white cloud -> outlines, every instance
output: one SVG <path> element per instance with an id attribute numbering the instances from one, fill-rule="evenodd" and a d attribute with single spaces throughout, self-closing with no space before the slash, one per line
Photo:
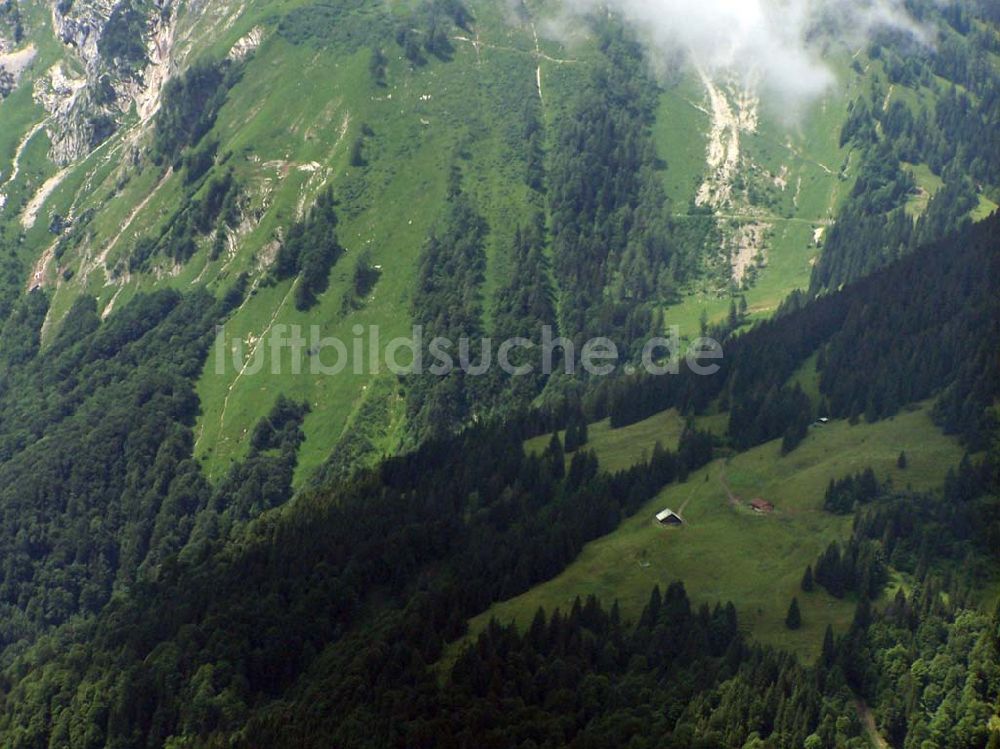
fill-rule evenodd
<path id="1" fill-rule="evenodd" d="M 663 55 L 685 54 L 695 63 L 712 74 L 731 73 L 741 75 L 791 102 L 803 102 L 821 93 L 835 81 L 831 70 L 822 58 L 823 45 L 836 39 L 854 47 L 861 46 L 878 28 L 894 28 L 910 34 L 920 41 L 926 41 L 929 35 L 906 13 L 901 0 L 569 0 L 569 7 L 578 14 L 593 11 L 606 6 L 625 17 L 651 47 Z"/>

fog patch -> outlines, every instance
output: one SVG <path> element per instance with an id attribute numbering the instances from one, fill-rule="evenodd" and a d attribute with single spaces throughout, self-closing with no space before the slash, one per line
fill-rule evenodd
<path id="1" fill-rule="evenodd" d="M 568 0 L 565 13 L 545 25 L 546 32 L 565 41 L 579 35 L 579 19 L 586 14 L 609 11 L 622 17 L 647 44 L 656 63 L 682 57 L 713 78 L 738 76 L 743 86 L 776 96 L 794 109 L 823 94 L 835 81 L 834 73 L 823 58 L 824 51 L 836 42 L 857 50 L 882 29 L 905 33 L 924 45 L 930 42 L 932 35 L 907 13 L 901 0 Z"/>

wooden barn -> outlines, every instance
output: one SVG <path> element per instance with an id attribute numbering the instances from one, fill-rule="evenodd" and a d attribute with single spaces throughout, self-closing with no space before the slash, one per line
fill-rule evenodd
<path id="1" fill-rule="evenodd" d="M 683 519 L 676 513 L 670 509 L 665 509 L 656 515 L 656 519 L 659 524 L 667 526 L 678 526 L 683 524 Z"/>
<path id="2" fill-rule="evenodd" d="M 774 505 L 770 502 L 761 498 L 755 498 L 749 503 L 753 511 L 759 513 L 770 513 L 774 511 Z"/>

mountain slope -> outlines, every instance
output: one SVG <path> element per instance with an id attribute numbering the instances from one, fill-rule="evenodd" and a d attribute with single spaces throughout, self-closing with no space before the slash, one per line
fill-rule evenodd
<path id="1" fill-rule="evenodd" d="M 356 326 L 379 325 L 388 338 L 409 331 L 421 247 L 442 216 L 452 167 L 461 167 L 467 191 L 486 222 L 483 322 L 488 327 L 495 295 L 513 271 L 509 250 L 517 227 L 531 225 L 559 199 L 559 187 L 540 192 L 547 179 L 560 179 L 559 126 L 598 94 L 584 84 L 607 63 L 642 78 L 629 47 L 596 49 L 597 36 L 567 44 L 546 38 L 556 7 L 519 5 L 511 12 L 482 3 L 465 16 L 449 16 L 449 5 L 350 4 L 238 6 L 219 1 L 189 6 L 75 3 L 53 10 L 29 2 L 16 5 L 22 36 L 15 44 L 12 26 L 3 38 L 19 69 L 16 86 L 0 107 L 10 142 L 0 148 L 5 231 L 20 260 L 6 274 L 11 288 L 41 285 L 52 298 L 42 340 L 49 340 L 80 292 L 93 294 L 106 315 L 140 289 L 202 285 L 218 291 L 246 271 L 254 291 L 226 327 L 233 340 L 259 340 L 277 324 L 320 324 L 319 335 L 351 340 Z M 666 320 L 693 338 L 703 314 L 713 323 L 725 319 L 734 289 L 745 296 L 750 316 L 769 316 L 789 291 L 803 286 L 861 167 L 863 143 L 838 137 L 848 101 L 881 97 L 892 54 L 833 45 L 828 52 L 839 85 L 791 121 L 776 104 L 733 80 L 672 68 L 660 94 L 642 108 L 656 152 L 642 157 L 663 181 L 662 214 L 647 243 L 662 257 L 610 256 L 633 280 L 610 267 L 601 282 L 630 316 L 635 307 L 648 307 L 630 326 L 646 327 L 666 304 Z M 335 378 L 240 376 L 241 365 L 219 374 L 207 367 L 198 388 L 203 406 L 196 447 L 211 476 L 218 478 L 244 453 L 252 426 L 280 393 L 311 403 L 296 481 L 300 485 L 340 441 L 351 455 L 390 452 L 409 439 L 405 409 L 393 405 L 360 447 L 344 427 L 372 408 L 372 389 L 401 404 L 406 397 L 384 376 L 344 374 Z M 293 309 L 290 283 L 269 284 L 270 265 L 287 231 L 330 185 L 338 198 L 339 240 L 346 250 L 317 306 L 306 315 Z M 229 80 L 215 89 L 219 111 L 200 128 L 183 162 L 155 156 L 176 122 L 161 113 L 182 104 L 194 64 L 227 61 Z M 220 179 L 234 179 L 228 219 L 208 215 L 189 238 L 177 223 L 203 202 Z M 959 32 L 925 8 L 925 19 L 975 49 L 988 48 L 991 28 L 979 19 Z M 351 275 L 361 258 L 383 271 L 365 300 L 351 300 Z M 558 260 L 560 240 L 555 235 L 555 289 L 564 311 L 575 292 Z M 927 107 L 945 95 L 946 83 L 912 83 Z M 884 104 L 910 99 L 907 79 L 893 83 Z M 599 234 L 571 241 L 610 245 L 636 240 Z M 972 73 L 938 64 L 935 72 L 964 84 Z M 987 211 L 992 181 L 977 174 L 983 201 L 974 209 Z M 818 267 L 839 261 L 836 245 Z M 426 34 L 440 28 L 439 49 Z"/>
<path id="2" fill-rule="evenodd" d="M 736 635 L 741 606 L 693 607 L 682 584 L 654 590 L 646 606 L 602 609 L 594 599 L 572 603 L 569 613 L 538 614 L 522 634 L 491 624 L 439 682 L 432 665 L 464 630 L 464 617 L 549 579 L 571 562 L 587 541 L 613 531 L 620 518 L 649 503 L 663 484 L 689 481 L 667 491 L 706 498 L 701 469 L 714 455 L 712 438 L 686 429 L 675 452 L 660 449 L 631 469 L 607 475 L 578 452 L 567 471 L 561 450 L 527 457 L 520 441 L 532 424 L 509 421 L 436 442 L 326 490 L 312 492 L 242 528 L 232 525 L 231 503 L 200 512 L 191 541 L 152 578 L 111 602 L 98 616 L 55 631 L 11 664 L 0 727 L 17 747 L 50 741 L 131 745 L 355 745 L 428 744 L 508 731 L 545 737 L 562 725 L 563 742 L 592 735 L 641 736 L 690 746 L 693 738 L 741 747 L 756 729 L 776 746 L 799 745 L 815 733 L 818 746 L 844 746 L 864 732 L 862 724 L 837 721 L 856 693 L 873 700 L 898 732 L 921 734 L 930 718 L 941 734 L 969 736 L 965 747 L 985 743 L 986 722 L 967 726 L 963 710 L 990 715 L 997 694 L 996 665 L 989 620 L 971 605 L 969 585 L 995 568 L 996 501 L 995 482 L 995 447 L 980 470 L 967 462 L 947 480 L 945 497 L 907 492 L 880 495 L 858 513 L 846 553 L 855 574 L 882 592 L 890 561 L 916 576 L 877 617 L 863 594 L 848 626 L 844 602 L 835 603 L 839 637 L 827 634 L 814 671 L 805 671 L 792 657 L 749 645 Z M 902 673 L 891 666 L 903 655 L 877 637 L 887 628 L 948 659 L 957 670 L 926 677 L 952 697 L 944 710 L 923 703 L 893 709 L 889 684 Z M 920 255 L 747 335 L 778 340 L 831 305 L 845 304 L 849 318 L 865 311 L 924 259 Z M 852 426 L 838 424 L 783 459 L 776 444 L 732 459 L 733 487 L 761 487 L 748 473 L 763 455 L 766 465 L 804 465 L 802 477 L 787 472 L 804 492 L 818 491 L 808 463 L 830 448 L 823 440 L 851 439 Z M 958 238 L 936 262 L 955 268 L 953 273 L 928 274 L 925 283 L 943 295 L 985 254 L 996 265 L 996 218 Z M 939 460 L 959 457 L 955 445 L 940 437 L 937 461 L 918 453 L 935 442 L 910 435 L 916 475 L 939 481 Z M 801 510 L 829 527 L 811 540 L 835 538 L 846 530 L 844 519 L 819 517 L 814 501 L 783 494 L 779 513 Z M 624 716 L 631 710 L 672 712 L 670 720 L 631 724 Z M 678 531 L 677 543 L 712 521 L 691 507 L 692 528 Z M 639 690 L 631 700 L 588 699 L 591 688 L 604 695 Z M 980 317 L 972 333 L 984 334 L 996 325 L 996 314 Z M 993 289 L 985 298 L 995 306 L 996 273 L 976 276 Z M 885 422 L 860 432 L 885 437 L 896 427 Z M 530 637 L 532 652 L 515 656 L 520 637 Z M 805 616 L 822 616 L 822 602 L 809 601 Z M 924 415 L 908 413 L 899 425 L 912 428 Z M 976 644 L 952 654 L 952 637 Z M 767 683 L 771 696 L 757 703 L 752 695 Z M 747 522 L 782 522 L 781 514 Z M 796 547 L 794 529 L 780 543 Z M 743 523 L 729 533 L 753 533 Z M 868 380 L 877 386 L 882 366 Z M 780 547 L 758 553 L 785 555 Z M 500 698 L 507 709 L 487 707 Z"/>
<path id="3" fill-rule="evenodd" d="M 995 147 L 1000 18 L 985 2 L 908 2 L 908 11 L 941 45 L 916 49 L 913 34 L 885 32 L 851 45 L 834 32 L 816 39 L 835 82 L 794 115 L 739 71 L 708 70 L 649 46 L 621 11 L 570 17 L 558 2 L 190 2 L 23 1 L 0 6 L 0 736 L 12 746 L 425 745 L 608 745 L 834 747 L 858 744 L 866 726 L 840 718 L 863 698 L 895 745 L 953 735 L 980 749 L 996 724 L 996 622 L 977 610 L 995 586 L 996 510 L 997 168 Z M 417 326 L 431 336 L 538 340 L 545 325 L 576 342 L 607 335 L 619 342 L 624 376 L 400 375 L 379 364 L 328 375 L 331 336 L 351 351 L 377 328 L 383 343 Z M 689 517 L 712 531 L 700 543 L 757 554 L 756 567 L 721 566 L 722 584 L 684 563 L 687 591 L 671 574 L 647 581 L 640 562 L 606 577 L 587 566 L 592 550 L 663 538 L 634 513 L 694 496 Z M 718 376 L 631 376 L 644 341 L 676 322 L 687 340 L 708 333 L 725 344 Z M 729 464 L 735 489 L 774 488 L 779 531 L 750 538 L 721 475 Z M 866 434 L 878 440 L 876 481 L 844 475 L 843 457 L 863 453 Z M 781 641 L 784 623 L 809 665 L 759 643 Z M 813 563 L 812 598 L 795 601 L 802 563 Z M 517 613 L 519 629 L 486 623 L 492 606 Z M 564 604 L 577 593 L 604 596 L 538 615 L 524 606 Z M 778 589 L 740 585 L 754 570 L 780 580 Z M 471 620 L 480 636 L 471 650 L 455 647 Z M 841 420 L 822 436 L 811 426 L 819 415 Z M 878 483 L 888 474 L 920 491 Z M 880 600 L 893 573 L 897 599 Z M 274 346 L 300 330 L 304 344 Z"/>

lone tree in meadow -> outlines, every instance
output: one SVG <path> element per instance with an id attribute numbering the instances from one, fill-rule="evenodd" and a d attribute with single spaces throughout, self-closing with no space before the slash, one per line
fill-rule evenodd
<path id="1" fill-rule="evenodd" d="M 801 626 L 801 615 L 797 598 L 793 598 L 786 617 L 786 627 L 790 630 L 798 630 Z"/>

